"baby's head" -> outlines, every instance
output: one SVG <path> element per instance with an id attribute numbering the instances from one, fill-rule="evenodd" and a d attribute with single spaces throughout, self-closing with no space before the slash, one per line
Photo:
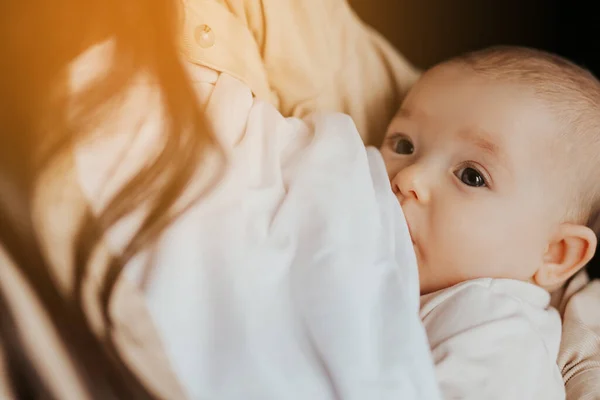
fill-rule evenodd
<path id="1" fill-rule="evenodd" d="M 423 294 L 451 286 L 465 280 L 483 277 L 508 278 L 529 281 L 549 290 L 559 285 L 588 263 L 596 248 L 596 235 L 586 224 L 600 207 L 600 106 L 600 83 L 587 71 L 559 57 L 530 49 L 501 47 L 471 53 L 438 65 L 425 73 L 408 94 L 399 112 L 389 127 L 382 149 L 392 187 L 401 203 L 410 229 L 418 259 Z"/>

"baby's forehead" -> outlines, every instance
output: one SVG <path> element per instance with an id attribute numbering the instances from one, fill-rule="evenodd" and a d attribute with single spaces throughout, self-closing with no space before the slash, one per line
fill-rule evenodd
<path id="1" fill-rule="evenodd" d="M 465 132 L 486 132 L 485 136 L 499 140 L 519 138 L 523 139 L 539 132 L 549 135 L 559 124 L 553 106 L 537 96 L 533 90 L 523 85 L 498 81 L 484 77 L 480 77 L 464 68 L 454 68 L 450 66 L 433 70 L 425 74 L 409 93 L 396 116 L 419 124 L 425 129 L 453 131 L 467 137 L 474 136 Z"/>
<path id="2" fill-rule="evenodd" d="M 513 171 L 517 172 L 522 168 L 536 168 L 540 166 L 548 170 L 564 153 L 564 146 L 561 148 L 560 122 L 554 115 L 552 107 L 537 98 L 534 92 L 515 84 L 508 84 L 478 77 L 463 68 L 445 67 L 428 72 L 415 86 L 397 114 L 397 118 L 408 121 L 409 127 L 431 144 L 440 144 L 435 147 L 452 151 L 456 148 L 479 152 L 483 156 L 496 159 L 509 165 Z"/>
<path id="3" fill-rule="evenodd" d="M 421 76 L 410 90 L 409 95 L 414 94 L 420 100 L 425 97 L 438 95 L 441 93 L 449 92 L 453 93 L 467 91 L 474 94 L 481 95 L 501 89 L 507 91 L 512 90 L 515 97 L 525 97 L 531 100 L 539 100 L 538 96 L 533 96 L 536 92 L 534 85 L 526 81 L 514 79 L 503 78 L 498 76 L 481 73 L 465 65 L 457 63 L 443 63 L 432 68 L 421 75 Z"/>

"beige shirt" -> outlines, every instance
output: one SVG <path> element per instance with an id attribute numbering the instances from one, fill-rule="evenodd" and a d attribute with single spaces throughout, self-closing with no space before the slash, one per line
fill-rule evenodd
<path id="1" fill-rule="evenodd" d="M 485 278 L 467 281 L 454 286 L 422 297 L 420 315 L 424 323 L 436 367 L 436 375 L 445 399 L 484 399 L 488 400 L 523 399 L 540 400 L 565 399 L 565 393 L 561 373 L 556 363 L 558 355 L 561 335 L 561 320 L 558 312 L 550 306 L 550 295 L 543 289 L 528 283 L 514 280 Z"/>
<path id="2" fill-rule="evenodd" d="M 182 36 L 183 51 L 190 61 L 224 72 L 245 82 L 258 98 L 272 103 L 285 116 L 303 117 L 313 111 L 337 111 L 351 115 L 363 139 L 370 144 L 378 144 L 383 137 L 388 124 L 409 88 L 419 75 L 419 71 L 406 61 L 382 36 L 366 25 L 358 18 L 345 0 L 185 0 L 185 21 Z"/>

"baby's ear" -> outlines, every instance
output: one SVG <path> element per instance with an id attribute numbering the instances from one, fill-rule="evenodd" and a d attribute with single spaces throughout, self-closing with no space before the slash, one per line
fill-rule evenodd
<path id="1" fill-rule="evenodd" d="M 536 273 L 533 278 L 535 283 L 540 286 L 546 288 L 553 288 L 563 283 L 588 263 L 594 254 L 597 244 L 597 239 L 593 230 L 586 226 L 578 224 L 566 223 L 562 223 L 551 241 L 544 256 L 543 265 Z"/>

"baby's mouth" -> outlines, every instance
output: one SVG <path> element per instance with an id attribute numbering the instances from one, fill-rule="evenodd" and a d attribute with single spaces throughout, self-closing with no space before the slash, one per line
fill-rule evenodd
<path id="1" fill-rule="evenodd" d="M 413 249 L 415 254 L 416 260 L 418 265 L 420 266 L 423 260 L 423 254 L 419 245 L 416 241 L 412 240 Z"/>
<path id="2" fill-rule="evenodd" d="M 416 245 L 416 242 L 414 237 L 413 234 L 411 227 L 407 220 L 406 222 L 409 233 L 410 238 L 413 245 Z"/>
<path id="3" fill-rule="evenodd" d="M 417 260 L 420 260 L 421 256 L 421 250 L 418 242 L 413 235 L 413 233 L 409 224 L 407 222 L 409 233 L 415 254 L 417 258 Z"/>
<path id="4" fill-rule="evenodd" d="M 417 251 L 419 247 L 418 243 L 414 240 L 411 239 L 412 244 L 414 249 L 415 249 L 415 253 Z"/>

